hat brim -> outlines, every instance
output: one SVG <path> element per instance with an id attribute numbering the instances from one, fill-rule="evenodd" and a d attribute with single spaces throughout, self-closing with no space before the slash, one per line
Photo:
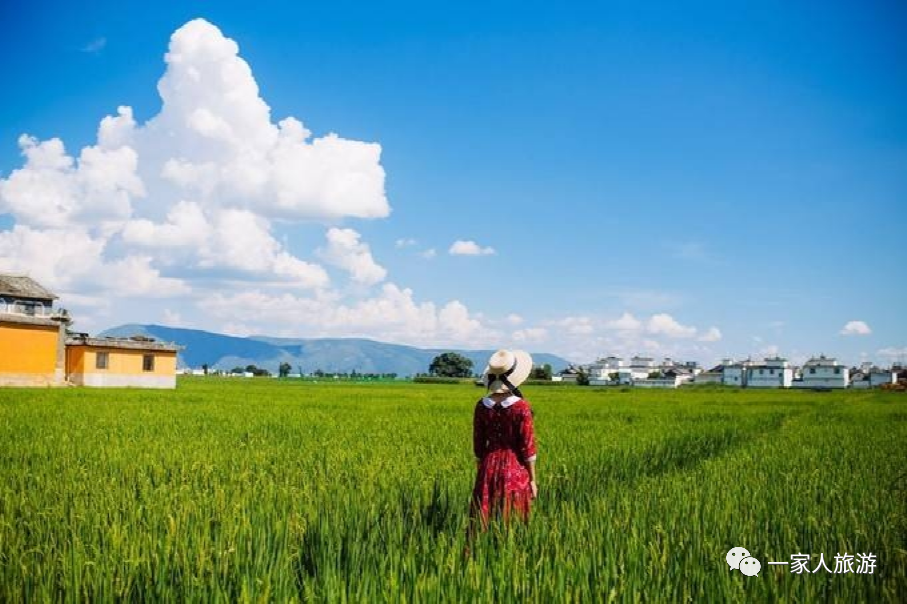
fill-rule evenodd
<path id="1" fill-rule="evenodd" d="M 533 368 L 533 364 L 531 356 L 528 352 L 521 350 L 512 350 L 516 360 L 516 367 L 513 373 L 507 378 L 513 386 L 518 388 L 529 376 Z M 510 392 L 509 388 L 500 380 L 496 380 L 488 385 L 489 392 L 494 394 Z M 487 376 L 490 368 L 486 365 L 483 374 L 483 380 L 487 385 Z"/>

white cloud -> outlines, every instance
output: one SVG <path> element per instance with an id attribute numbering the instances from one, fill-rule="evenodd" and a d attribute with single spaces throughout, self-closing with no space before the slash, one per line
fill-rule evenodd
<path id="1" fill-rule="evenodd" d="M 524 320 L 520 315 L 513 313 L 507 315 L 504 319 L 506 323 L 510 325 L 515 326 L 522 324 Z"/>
<path id="2" fill-rule="evenodd" d="M 395 241 L 395 248 L 402 248 L 414 246 L 417 244 L 417 240 L 410 238 L 400 238 Z"/>
<path id="3" fill-rule="evenodd" d="M 697 330 L 693 327 L 685 326 L 679 323 L 671 316 L 665 313 L 660 313 L 652 316 L 647 323 L 646 328 L 649 333 L 665 335 L 674 338 L 690 338 L 695 337 Z"/>
<path id="4" fill-rule="evenodd" d="M 702 342 L 714 342 L 718 341 L 722 339 L 722 333 L 718 328 L 713 326 L 709 328 L 706 332 L 700 335 L 697 339 Z"/>
<path id="5" fill-rule="evenodd" d="M 325 288 L 330 284 L 324 268 L 291 253 L 274 236 L 272 223 L 350 218 L 380 218 L 389 215 L 379 144 L 345 139 L 332 133 L 317 138 L 293 116 L 274 122 L 248 64 L 238 55 L 238 46 L 207 21 L 195 19 L 173 32 L 158 89 L 163 103 L 159 114 L 138 124 L 130 107 L 122 106 L 99 122 L 96 143 L 70 155 L 60 139 L 38 140 L 25 134 L 18 139 L 24 163 L 0 181 L 0 212 L 13 215 L 15 227 L 0 233 L 0 268 L 30 274 L 50 288 L 75 296 L 184 296 L 193 292 L 188 283 L 174 276 L 190 274 L 205 279 L 208 287 L 228 275 L 232 286 L 238 282 L 279 283 L 294 287 Z M 365 242 L 343 240 L 343 228 L 336 240 L 329 242 L 325 257 L 349 271 L 355 281 L 373 283 L 384 279 L 384 269 L 373 260 Z M 106 41 L 98 38 L 86 50 L 99 51 Z"/>
<path id="6" fill-rule="evenodd" d="M 299 259 L 285 251 L 282 246 L 271 234 L 270 221 L 247 210 L 235 209 L 216 209 L 206 210 L 196 203 L 180 202 L 170 209 L 165 222 L 157 224 L 143 219 L 128 221 L 121 232 L 122 241 L 135 247 L 156 252 L 158 261 L 165 266 L 192 266 L 202 269 L 230 269 L 253 275 L 262 275 L 297 286 L 314 288 L 327 286 L 329 281 L 327 274 L 322 267 Z"/>
<path id="7" fill-rule="evenodd" d="M 553 326 L 570 335 L 588 335 L 593 333 L 597 329 L 594 324 L 592 318 L 585 316 L 569 316 L 552 322 Z"/>
<path id="8" fill-rule="evenodd" d="M 281 322 L 293 324 L 298 331 L 313 336 L 361 336 L 417 345 L 453 345 L 479 347 L 492 345 L 501 338 L 502 333 L 484 324 L 459 301 L 453 300 L 440 307 L 431 302 L 416 302 L 412 290 L 385 282 L 377 296 L 344 303 L 335 293 L 322 292 L 310 297 L 302 297 L 287 293 L 274 295 L 258 290 L 247 291 L 235 294 L 215 294 L 198 302 L 198 306 L 205 314 L 227 323 L 242 324 L 245 328 L 265 330 L 279 315 Z"/>
<path id="9" fill-rule="evenodd" d="M 868 335 L 872 333 L 871 329 L 864 321 L 856 320 L 851 320 L 838 332 L 842 335 Z"/>
<path id="10" fill-rule="evenodd" d="M 421 256 L 426 259 L 432 259 L 436 257 L 437 253 L 435 249 L 431 248 L 426 250 L 421 253 Z"/>
<path id="11" fill-rule="evenodd" d="M 661 342 L 655 340 L 649 339 L 645 339 L 641 341 L 641 346 L 644 351 L 651 354 L 665 354 L 665 349 Z"/>
<path id="12" fill-rule="evenodd" d="M 162 276 L 159 270 L 152 266 L 151 257 L 144 255 L 128 255 L 112 260 L 104 256 L 106 243 L 103 238 L 93 237 L 85 229 L 34 229 L 16 224 L 11 231 L 0 231 L 0 272 L 25 272 L 59 294 L 93 291 L 109 292 L 118 297 L 167 297 L 189 293 L 189 286 L 181 280 Z"/>
<path id="13" fill-rule="evenodd" d="M 631 312 L 623 312 L 615 318 L 607 318 L 584 315 L 563 317 L 543 322 L 549 333 L 542 343 L 546 350 L 564 355 L 572 360 L 587 361 L 612 354 L 628 358 L 640 353 L 669 356 L 676 359 L 703 360 L 713 360 L 717 355 L 706 345 L 721 338 L 720 330 L 716 327 L 704 329 L 683 325 L 670 315 L 663 313 L 656 313 L 647 318 L 634 316 Z"/>
<path id="14" fill-rule="evenodd" d="M 548 337 L 548 330 L 540 327 L 536 327 L 534 328 L 527 328 L 515 331 L 512 335 L 513 341 L 520 343 L 527 343 L 543 341 Z"/>
<path id="15" fill-rule="evenodd" d="M 626 311 L 617 319 L 605 322 L 605 327 L 608 329 L 632 331 L 639 330 L 642 326 L 642 322 Z"/>
<path id="16" fill-rule="evenodd" d="M 144 185 L 136 173 L 138 157 L 135 151 L 127 146 L 109 150 L 97 146 L 84 148 L 77 160 L 67 154 L 62 141 L 56 138 L 41 142 L 30 136 L 22 135 L 18 140 L 26 164 L 11 173 L 7 179 L 0 179 L 0 212 L 12 213 L 20 225 L 43 228 L 62 228 L 72 224 L 91 225 L 106 221 L 120 221 L 130 216 L 132 200 L 145 194 Z"/>
<path id="17" fill-rule="evenodd" d="M 474 241 L 468 240 L 457 240 L 449 248 L 449 254 L 454 255 L 491 255 L 495 253 L 494 249 L 490 247 L 482 247 Z"/>
<path id="18" fill-rule="evenodd" d="M 327 248 L 319 251 L 319 256 L 327 263 L 341 268 L 349 272 L 354 281 L 368 285 L 372 285 L 384 280 L 387 274 L 386 270 L 375 262 L 367 244 L 360 242 L 360 234 L 354 230 L 348 229 L 330 228 L 326 234 L 328 244 Z"/>
<path id="19" fill-rule="evenodd" d="M 164 325 L 172 327 L 183 327 L 186 325 L 183 321 L 181 313 L 173 310 L 169 308 L 165 308 L 162 315 L 162 321 Z"/>

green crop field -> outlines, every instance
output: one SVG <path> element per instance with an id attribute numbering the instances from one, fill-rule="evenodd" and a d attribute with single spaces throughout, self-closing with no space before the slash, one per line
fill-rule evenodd
<path id="1" fill-rule="evenodd" d="M 240 380 L 182 379 L 176 391 L 0 389 L 0 601 L 389 601 L 399 602 L 476 601 L 791 601 L 904 602 L 907 593 L 907 396 L 895 393 L 702 390 L 637 391 L 529 387 L 526 394 L 535 409 L 540 493 L 530 522 L 481 533 L 467 551 L 468 502 L 475 470 L 471 450 L 471 410 L 481 391 L 469 385 L 373 384 L 318 384 L 264 379 Z M 730 570 L 724 556 L 731 547 L 744 546 L 763 566 L 757 577 Z M 874 554 L 874 572 L 835 573 L 835 555 Z M 811 553 L 810 570 L 824 557 L 828 570 L 795 575 L 788 566 L 767 564 Z"/>

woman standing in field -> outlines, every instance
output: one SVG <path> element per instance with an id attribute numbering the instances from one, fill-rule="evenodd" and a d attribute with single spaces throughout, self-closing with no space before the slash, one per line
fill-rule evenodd
<path id="1" fill-rule="evenodd" d="M 529 519 L 530 501 L 537 496 L 535 468 L 536 452 L 532 412 L 518 387 L 530 375 L 532 360 L 529 354 L 523 351 L 499 350 L 491 356 L 484 373 L 484 381 L 489 393 L 476 404 L 473 422 L 473 440 L 477 471 L 470 512 L 473 524 L 478 517 L 483 528 L 487 528 L 489 517 L 501 517 L 506 520 L 515 512 L 525 521 Z"/>

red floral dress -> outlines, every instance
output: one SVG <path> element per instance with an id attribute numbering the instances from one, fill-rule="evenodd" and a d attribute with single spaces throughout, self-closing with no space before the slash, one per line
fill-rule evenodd
<path id="1" fill-rule="evenodd" d="M 529 404 L 521 398 L 508 406 L 498 405 L 491 407 L 485 404 L 487 399 L 478 402 L 475 408 L 473 426 L 474 453 L 480 463 L 473 492 L 471 516 L 480 518 L 484 527 L 490 517 L 500 515 L 506 520 L 514 509 L 526 521 L 529 516 L 531 496 L 530 479 L 527 464 L 535 459 L 536 451 L 532 413 Z"/>

